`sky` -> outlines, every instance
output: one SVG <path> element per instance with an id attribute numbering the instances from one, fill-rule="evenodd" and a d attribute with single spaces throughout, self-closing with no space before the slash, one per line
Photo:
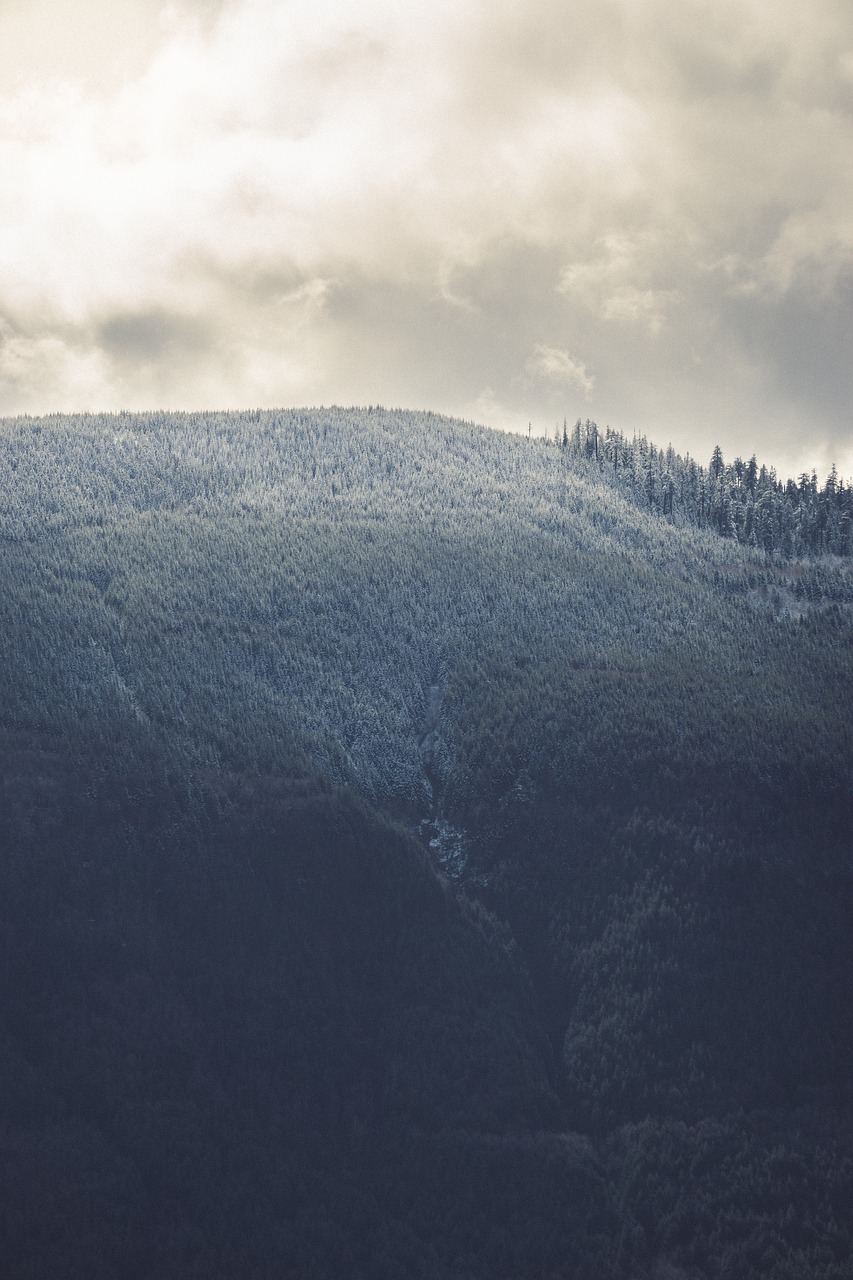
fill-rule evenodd
<path id="1" fill-rule="evenodd" d="M 505 429 L 551 433 L 563 419 L 588 418 L 707 459 L 717 442 L 728 459 L 754 453 L 786 475 L 815 467 L 822 479 L 834 459 L 846 479 L 853 473 L 853 3 L 840 0 L 428 0 L 0 0 L 0 413 L 375 403 L 445 412 Z"/>

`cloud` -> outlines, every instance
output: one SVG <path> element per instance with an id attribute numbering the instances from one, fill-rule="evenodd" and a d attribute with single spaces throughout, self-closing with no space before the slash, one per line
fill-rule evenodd
<path id="1" fill-rule="evenodd" d="M 581 400 L 589 415 L 702 454 L 718 439 L 727 451 L 757 452 L 791 468 L 834 457 L 851 474 L 849 340 L 853 314 L 853 11 L 839 0 L 767 5 L 754 0 L 581 1 L 568 10 L 560 0 L 436 0 L 410 7 L 383 0 L 128 0 L 129 43 L 106 0 L 69 0 L 67 7 L 12 0 L 0 9 L 0 65 L 6 87 L 0 110 L 0 410 L 346 401 L 412 404 L 550 429 Z"/>
<path id="2" fill-rule="evenodd" d="M 159 308 L 150 308 L 142 311 L 115 314 L 103 320 L 97 327 L 98 346 L 120 365 L 133 364 L 149 364 L 176 359 L 181 360 L 192 359 L 194 354 L 208 350 L 209 338 L 206 326 L 197 319 L 174 314 Z"/>
<path id="3" fill-rule="evenodd" d="M 588 397 L 595 385 L 595 379 L 587 370 L 585 365 L 570 355 L 567 351 L 542 344 L 536 344 L 525 365 L 525 371 L 532 380 L 542 379 L 546 381 L 579 390 Z"/>
<path id="4" fill-rule="evenodd" d="M 43 410 L 45 402 L 57 410 L 73 410 L 91 397 L 100 399 L 104 394 L 105 372 L 101 355 L 97 348 L 79 346 L 55 333 L 29 334 L 14 331 L 8 322 L 0 321 L 0 413 L 22 412 L 31 406 L 35 412 Z M 40 402 L 33 402 L 33 386 L 38 388 Z"/>
<path id="5" fill-rule="evenodd" d="M 588 247 L 584 258 L 567 263 L 562 272 L 559 287 L 574 306 L 583 307 L 599 320 L 637 326 L 654 336 L 664 327 L 668 310 L 678 296 L 678 289 L 659 287 L 666 269 L 661 248 L 647 232 L 635 238 L 612 232 L 598 238 Z"/>

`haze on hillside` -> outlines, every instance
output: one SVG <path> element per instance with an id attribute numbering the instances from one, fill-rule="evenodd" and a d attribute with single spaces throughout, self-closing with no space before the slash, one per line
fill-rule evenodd
<path id="1" fill-rule="evenodd" d="M 705 462 L 717 442 L 728 457 L 756 452 L 785 472 L 852 470 L 851 403 L 853 11 L 839 0 L 761 5 L 758 0 L 563 4 L 436 0 L 417 6 L 335 0 L 129 0 L 118 9 L 102 0 L 7 0 L 0 9 L 0 413 L 98 409 L 380 402 L 449 412 L 506 428 L 550 432 L 563 415 L 587 417 L 688 450 Z"/>

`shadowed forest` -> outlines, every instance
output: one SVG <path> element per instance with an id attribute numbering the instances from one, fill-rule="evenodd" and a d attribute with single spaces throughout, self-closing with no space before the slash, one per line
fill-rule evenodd
<path id="1" fill-rule="evenodd" d="M 602 1280 L 849 1280 L 853 1275 L 853 584 L 851 492 L 836 474 L 783 481 L 756 459 L 699 463 L 586 422 L 531 441 L 431 415 L 373 409 L 15 419 L 0 423 L 0 1016 L 0 1251 L 10 1280 L 160 1280 Z"/>

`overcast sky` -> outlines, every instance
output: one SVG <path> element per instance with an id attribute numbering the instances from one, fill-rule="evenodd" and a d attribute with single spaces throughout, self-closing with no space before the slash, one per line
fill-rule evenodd
<path id="1" fill-rule="evenodd" d="M 587 417 L 688 450 L 704 461 L 716 441 L 728 457 L 756 452 L 785 473 L 837 461 L 847 478 L 853 471 L 853 3 L 838 0 L 344 0 L 0 0 L 0 414 L 90 409 L 377 403 L 437 409 L 503 427 L 549 431 L 564 418 Z"/>

